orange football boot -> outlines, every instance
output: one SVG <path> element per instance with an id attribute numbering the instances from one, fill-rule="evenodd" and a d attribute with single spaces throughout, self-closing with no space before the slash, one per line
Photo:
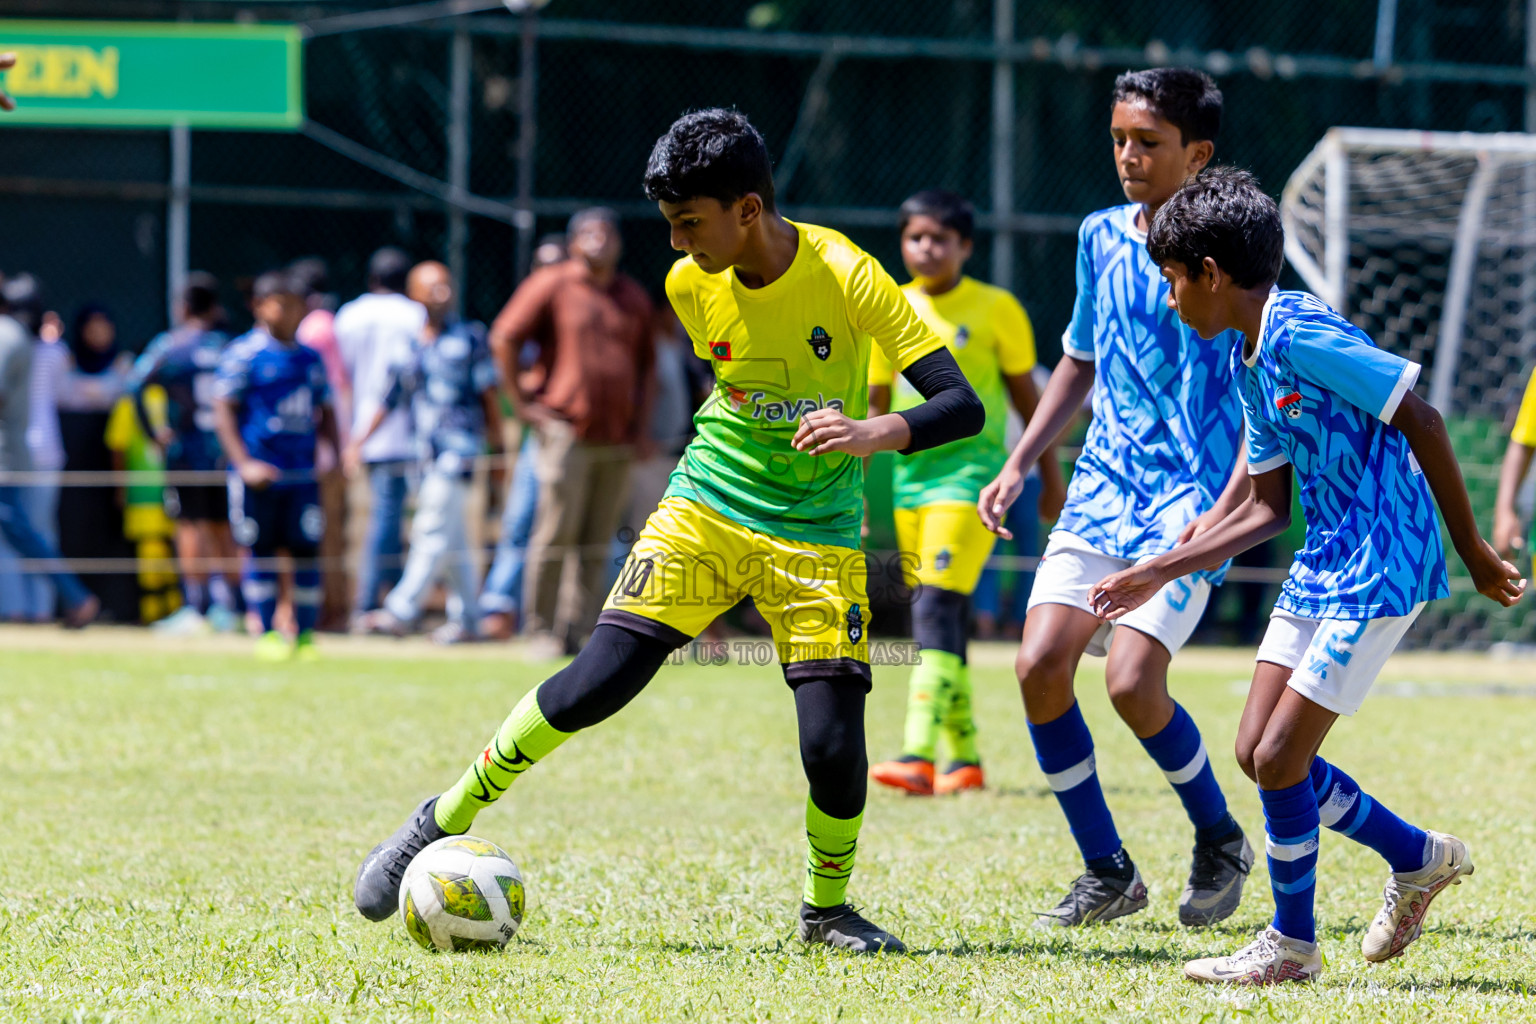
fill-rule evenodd
<path id="1" fill-rule="evenodd" d="M 914 795 L 928 796 L 934 794 L 934 764 L 930 761 L 919 759 L 906 760 L 892 760 L 876 764 L 870 768 L 870 777 L 884 785 L 903 790 Z"/>
<path id="2" fill-rule="evenodd" d="M 937 795 L 948 795 L 971 789 L 980 790 L 984 788 L 984 775 L 980 765 L 963 762 L 952 762 L 947 769 L 933 780 L 933 792 Z"/>

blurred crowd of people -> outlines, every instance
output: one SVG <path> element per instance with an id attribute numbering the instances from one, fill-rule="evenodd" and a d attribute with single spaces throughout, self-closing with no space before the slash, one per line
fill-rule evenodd
<path id="1" fill-rule="evenodd" d="M 657 502 L 691 432 L 691 417 L 713 382 L 667 306 L 618 269 L 623 247 L 616 213 L 597 207 L 574 215 L 565 234 L 540 239 L 533 268 L 489 327 L 455 317 L 457 283 L 444 266 L 389 247 L 372 254 L 367 292 L 337 307 L 322 260 L 306 258 L 258 279 L 252 335 L 281 338 L 281 302 L 263 319 L 258 303 L 293 291 L 303 303 L 291 340 L 318 355 L 336 436 L 316 430 L 312 462 L 279 467 L 285 480 L 307 475 L 318 490 L 317 547 L 296 560 L 318 568 L 317 628 L 404 635 L 443 614 L 433 638 L 445 643 L 525 634 L 548 655 L 573 651 L 591 627 L 624 548 Z M 219 395 L 228 393 L 230 333 L 219 282 L 202 272 L 189 275 L 172 328 L 133 354 L 123 343 L 110 308 L 88 303 L 67 327 L 47 306 L 34 277 L 16 272 L 0 289 L 0 619 L 84 625 L 100 616 L 178 633 L 256 629 L 254 606 L 268 597 L 266 576 L 246 570 L 259 543 L 239 492 L 267 484 L 248 470 L 253 452 L 231 458 L 219 420 Z M 277 628 L 297 633 L 294 610 L 308 601 L 306 575 L 277 573 Z"/>

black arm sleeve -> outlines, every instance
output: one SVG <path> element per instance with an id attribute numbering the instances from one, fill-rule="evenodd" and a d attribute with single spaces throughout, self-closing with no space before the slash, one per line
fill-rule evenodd
<path id="1" fill-rule="evenodd" d="M 984 407 L 948 349 L 941 348 L 918 359 L 901 372 L 925 400 L 923 404 L 896 413 L 907 421 L 911 434 L 911 442 L 899 452 L 904 455 L 933 448 L 978 434 L 986 423 Z"/>

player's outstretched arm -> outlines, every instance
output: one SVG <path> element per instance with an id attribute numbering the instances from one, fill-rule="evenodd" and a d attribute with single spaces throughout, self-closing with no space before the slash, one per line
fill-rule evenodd
<path id="1" fill-rule="evenodd" d="M 1230 515 L 1198 537 L 1157 558 L 1106 577 L 1090 590 L 1089 603 L 1094 613 L 1107 620 L 1118 619 L 1147 601 L 1166 583 L 1195 571 L 1211 568 L 1285 530 L 1290 520 L 1292 474 L 1290 465 L 1283 466 L 1252 477 L 1249 497 Z"/>
<path id="2" fill-rule="evenodd" d="M 905 454 L 937 447 L 979 433 L 985 422 L 985 409 L 948 349 L 937 349 L 914 361 L 901 373 L 926 400 L 915 407 L 862 420 L 851 419 L 838 410 L 823 408 L 804 415 L 792 443 L 796 449 L 816 456 L 834 451 L 862 457 L 890 449 Z"/>
<path id="3" fill-rule="evenodd" d="M 1466 565 L 1479 592 L 1490 599 L 1506 606 L 1514 604 L 1524 592 L 1525 582 L 1517 568 L 1503 559 L 1478 531 L 1468 495 L 1443 419 L 1436 409 L 1410 391 L 1406 394 L 1389 422 L 1404 435 L 1428 482 L 1456 551 Z"/>
<path id="4" fill-rule="evenodd" d="M 1523 526 L 1516 505 L 1516 496 L 1529 469 L 1536 449 L 1511 439 L 1506 450 L 1502 464 L 1496 501 L 1492 543 L 1500 555 L 1506 558 L 1514 558 L 1523 548 Z"/>
<path id="5" fill-rule="evenodd" d="M 1056 450 L 1056 438 L 1052 436 L 1037 459 L 1042 485 L 1038 503 L 1040 517 L 1048 523 L 1058 518 L 1065 501 L 1065 483 Z M 1008 375 L 1004 378 L 1012 404 L 1023 419 L 1026 429 L 1038 414 L 1041 396 L 1030 373 Z"/>
<path id="6" fill-rule="evenodd" d="M 1019 495 L 1030 464 L 1036 462 L 1060 434 L 1080 407 L 1094 384 L 1095 367 L 1092 362 L 1063 355 L 1052 375 L 1021 438 L 996 478 L 984 487 L 978 499 L 978 513 L 984 525 L 993 532 L 1009 540 L 1013 536 L 1003 525 L 1008 510 Z"/>

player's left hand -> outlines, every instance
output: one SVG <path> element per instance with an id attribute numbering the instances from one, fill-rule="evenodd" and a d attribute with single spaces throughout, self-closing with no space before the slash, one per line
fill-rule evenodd
<path id="1" fill-rule="evenodd" d="M 11 111 L 15 109 L 15 102 L 4 90 L 0 90 L 0 110 Z M 12 68 L 16 62 L 16 54 L 12 53 L 0 54 L 0 71 Z"/>
<path id="2" fill-rule="evenodd" d="M 1146 562 L 1110 575 L 1091 588 L 1088 597 L 1089 605 L 1094 614 L 1107 621 L 1118 619 L 1143 604 L 1158 592 L 1166 581 Z"/>
<path id="3" fill-rule="evenodd" d="M 822 408 L 803 415 L 791 445 L 797 450 L 815 456 L 828 453 L 839 452 L 859 457 L 870 455 L 882 449 L 879 432 L 871 426 L 872 420 L 855 420 L 834 409 Z"/>
<path id="4" fill-rule="evenodd" d="M 1514 565 L 1500 557 L 1499 553 L 1487 542 L 1479 538 L 1477 548 L 1463 555 L 1463 559 L 1479 593 L 1498 603 L 1507 607 L 1517 602 L 1524 593 L 1526 581 Z"/>

